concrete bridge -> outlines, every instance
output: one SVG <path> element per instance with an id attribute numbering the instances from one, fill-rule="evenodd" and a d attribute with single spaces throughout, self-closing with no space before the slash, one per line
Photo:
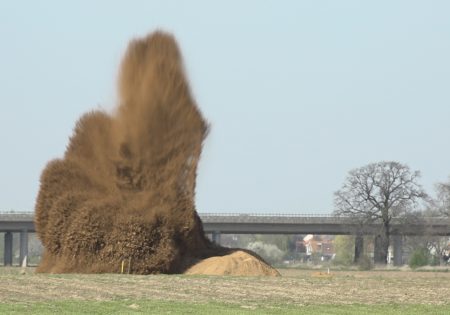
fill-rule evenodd
<path id="1" fill-rule="evenodd" d="M 362 244 L 362 235 L 378 235 L 380 228 L 380 224 L 360 224 L 350 217 L 338 217 L 328 214 L 255 214 L 233 213 L 200 213 L 205 233 L 211 234 L 214 242 L 220 243 L 220 234 L 305 234 L 328 235 L 357 235 L 355 244 Z M 450 218 L 440 218 L 432 217 L 419 220 L 406 222 L 399 218 L 394 218 L 391 225 L 391 233 L 393 236 L 394 262 L 397 266 L 402 264 L 402 235 L 425 235 L 450 236 Z M 6 266 L 12 264 L 12 247 L 13 233 L 19 233 L 20 241 L 20 262 L 28 255 L 28 233 L 35 232 L 33 213 L 0 213 L 0 232 L 5 233 L 4 244 L 4 262 Z M 355 255 L 361 249 L 355 248 Z"/>
<path id="2" fill-rule="evenodd" d="M 357 222 L 352 217 L 337 217 L 330 214 L 253 214 L 231 213 L 201 213 L 200 216 L 203 223 L 205 232 L 209 233 L 216 232 L 220 232 L 226 234 L 311 234 L 334 235 L 352 235 L 358 232 L 364 235 L 375 235 L 379 233 L 380 229 L 380 224 L 375 223 L 362 225 Z M 432 235 L 450 236 L 450 218 L 431 217 L 406 221 L 400 218 L 393 218 L 391 225 L 391 235 L 421 235 L 426 232 Z"/>

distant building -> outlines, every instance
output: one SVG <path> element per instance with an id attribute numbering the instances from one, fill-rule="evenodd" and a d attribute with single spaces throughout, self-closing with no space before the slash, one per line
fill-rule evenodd
<path id="1" fill-rule="evenodd" d="M 304 253 L 307 259 L 310 259 L 313 254 L 319 255 L 322 261 L 329 260 L 333 258 L 335 254 L 333 239 L 329 238 L 325 236 L 316 236 L 309 234 L 304 237 L 303 240 L 296 241 L 296 251 L 300 253 Z"/>

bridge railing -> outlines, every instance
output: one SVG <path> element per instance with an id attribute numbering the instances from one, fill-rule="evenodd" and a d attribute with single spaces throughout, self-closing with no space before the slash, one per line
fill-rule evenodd
<path id="1" fill-rule="evenodd" d="M 316 213 L 317 214 L 305 213 L 254 213 L 222 212 L 199 212 L 198 214 L 201 216 L 205 216 L 226 217 L 281 217 L 334 217 L 334 215 L 332 214 Z"/>
<path id="2" fill-rule="evenodd" d="M 281 213 L 273 213 L 275 212 L 270 213 L 258 212 L 254 213 L 238 212 L 198 212 L 199 215 L 204 216 L 243 216 L 266 217 L 334 217 L 334 215 L 329 213 L 285 213 L 287 212 Z M 0 211 L 0 215 L 13 215 L 22 216 L 20 215 L 27 216 L 34 215 L 34 212 L 28 211 L 24 212 L 20 211 Z"/>
<path id="3" fill-rule="evenodd" d="M 21 214 L 26 215 L 33 215 L 34 213 L 34 211 L 14 211 L 12 210 L 8 211 L 4 211 L 0 210 L 0 214 L 12 214 L 16 215 L 14 214 L 23 215 Z"/>
<path id="4" fill-rule="evenodd" d="M 0 212 L 0 221 L 28 221 L 34 217 L 34 213 L 32 212 Z"/>
<path id="5" fill-rule="evenodd" d="M 269 220 L 280 221 L 287 221 L 291 220 L 296 221 L 319 221 L 321 220 L 329 222 L 335 221 L 338 222 L 346 221 L 344 222 L 355 220 L 350 216 L 338 216 L 328 213 L 262 213 L 264 212 L 256 213 L 220 212 L 200 212 L 199 215 L 202 219 L 219 220 L 219 222 L 221 218 L 226 220 L 245 221 L 254 219 L 254 221 L 265 221 Z M 17 221 L 28 220 L 34 216 L 34 212 L 4 211 L 0 211 L 0 221 Z M 446 224 L 450 225 L 450 217 L 423 217 L 418 221 L 428 224 L 436 224 L 441 225 Z M 392 224 L 414 224 L 414 222 L 404 222 L 404 218 L 393 218 Z"/>
<path id="6" fill-rule="evenodd" d="M 248 217 L 334 217 L 334 214 L 314 213 L 255 213 L 231 212 L 199 212 L 198 214 L 201 216 L 229 217 L 245 216 Z M 16 217 L 22 217 L 20 216 L 26 217 L 33 216 L 35 212 L 29 212 L 7 211 L 0 211 L 0 216 L 6 216 L 10 215 Z"/>

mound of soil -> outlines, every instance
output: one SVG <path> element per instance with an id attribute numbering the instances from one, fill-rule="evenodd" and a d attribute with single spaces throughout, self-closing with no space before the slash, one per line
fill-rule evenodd
<path id="1" fill-rule="evenodd" d="M 192 275 L 216 275 L 221 276 L 221 275 L 244 276 L 280 276 L 278 271 L 257 257 L 246 252 L 239 250 L 227 255 L 211 257 L 203 260 L 197 263 L 184 272 L 185 274 Z"/>

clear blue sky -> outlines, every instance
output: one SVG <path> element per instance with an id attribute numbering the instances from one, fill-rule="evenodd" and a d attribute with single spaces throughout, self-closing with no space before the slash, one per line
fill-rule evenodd
<path id="1" fill-rule="evenodd" d="M 193 92 L 205 116 L 212 124 L 211 133 L 204 146 L 197 187 L 197 205 L 200 212 L 234 211 L 249 212 L 331 212 L 333 192 L 340 188 L 349 170 L 379 160 L 396 160 L 422 172 L 421 184 L 431 193 L 436 182 L 447 180 L 450 171 L 450 1 L 389 1 L 34 1 L 0 1 L 0 210 L 33 210 L 41 171 L 50 159 L 62 156 L 74 125 L 82 113 L 99 107 L 112 110 L 116 103 L 115 85 L 119 62 L 129 40 L 159 28 L 175 33 L 182 49 Z"/>

